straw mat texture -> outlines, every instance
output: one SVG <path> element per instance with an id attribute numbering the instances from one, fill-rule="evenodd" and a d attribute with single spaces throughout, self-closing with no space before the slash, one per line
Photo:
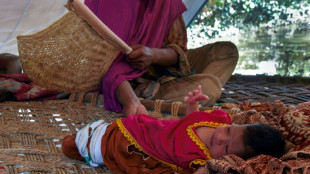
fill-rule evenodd
<path id="1" fill-rule="evenodd" d="M 306 102 L 310 101 L 310 77 L 289 77 L 277 76 L 255 75 L 233 75 L 223 87 L 222 93 L 220 99 L 218 99 L 216 103 L 216 107 L 227 108 L 232 108 L 243 107 L 245 103 L 249 104 L 249 102 L 255 105 L 260 103 L 269 104 L 274 104 L 275 100 L 279 100 L 288 105 L 292 105 L 294 106 L 300 103 Z M 161 101 L 160 108 L 158 106 L 158 101 L 146 99 L 140 101 L 147 109 L 152 110 L 163 113 L 170 113 L 172 107 L 177 105 Z M 183 100 L 178 102 L 180 102 L 178 111 L 178 115 L 185 115 L 186 109 L 186 105 Z M 201 106 L 200 110 L 205 110 L 210 109 L 210 107 Z"/>
<path id="2" fill-rule="evenodd" d="M 101 168 L 92 168 L 85 163 L 65 157 L 62 153 L 61 146 L 61 142 L 65 135 L 76 133 L 83 125 L 97 119 L 105 119 L 108 123 L 122 115 L 110 112 L 101 108 L 89 105 L 90 106 L 67 100 L 56 100 L 58 101 L 38 102 L 33 102 L 29 103 L 23 102 L 9 102 L 0 104 L 0 173 L 7 173 L 12 174 L 24 172 L 27 173 L 108 173 L 107 169 Z"/>
<path id="3" fill-rule="evenodd" d="M 61 142 L 66 135 L 75 133 L 86 124 L 98 119 L 104 119 L 107 123 L 123 116 L 121 114 L 112 112 L 106 111 L 101 107 L 96 106 L 98 94 L 94 93 L 89 104 L 83 104 L 83 95 L 77 96 L 73 93 L 69 100 L 55 100 L 40 102 L 10 102 L 0 103 L 0 173 L 7 173 L 11 174 L 20 173 L 62 173 L 80 173 L 84 174 L 101 173 L 111 173 L 107 168 L 93 168 L 83 162 L 66 157 L 62 154 L 61 147 Z M 307 82 L 297 83 L 291 88 L 294 83 L 285 86 L 281 86 L 284 82 L 281 80 L 272 84 L 266 77 L 264 86 L 251 85 L 248 78 L 263 78 L 261 77 L 233 77 L 224 88 L 237 92 L 242 90 L 249 91 L 248 88 L 240 89 L 240 85 L 247 85 L 242 81 L 247 81 L 251 88 L 257 87 L 256 93 L 265 87 L 277 86 L 282 89 L 297 89 L 302 93 L 306 93 L 309 90 Z M 154 101 L 151 110 L 151 116 L 163 119 L 177 118 L 180 112 L 181 107 L 181 103 L 179 102 L 169 104 L 170 117 L 163 116 L 163 111 L 164 101 Z M 234 109 L 227 110 L 232 115 L 242 114 L 242 110 Z M 295 100 L 295 105 L 302 102 L 301 100 Z M 274 98 L 270 98 L 270 103 L 274 103 Z M 298 92 L 293 94 L 299 96 Z M 296 84 L 301 85 L 296 88 Z M 224 100 L 224 97 L 219 100 Z M 304 159 L 309 161 L 309 158 Z"/>
<path id="4" fill-rule="evenodd" d="M 89 104 L 82 103 L 82 96 L 76 101 L 76 96 L 72 95 L 69 100 L 53 100 L 41 102 L 10 102 L 0 103 L 0 173 L 7 173 L 11 174 L 22 173 L 62 173 L 79 173 L 83 174 L 102 173 L 111 173 L 108 169 L 103 167 L 99 168 L 95 168 L 91 167 L 84 162 L 72 159 L 67 157 L 62 154 L 61 143 L 64 137 L 70 134 L 74 134 L 85 125 L 95 120 L 102 119 L 107 122 L 111 122 L 116 119 L 122 117 L 122 114 L 113 112 L 105 111 L 104 108 L 96 106 L 96 94 L 94 93 L 93 101 Z M 156 118 L 165 119 L 178 118 L 178 111 L 175 105 L 171 116 L 162 116 L 159 110 L 150 111 L 150 115 Z"/>
<path id="5" fill-rule="evenodd" d="M 229 80 L 224 87 L 220 98 L 217 102 L 218 104 L 227 103 L 241 103 L 247 101 L 253 102 L 268 103 L 272 103 L 276 100 L 280 100 L 288 105 L 297 105 L 297 104 L 310 101 L 310 77 L 289 77 L 277 76 L 255 75 L 233 75 Z"/>
<path id="6" fill-rule="evenodd" d="M 92 102 L 88 104 L 82 103 L 84 97 L 78 97 L 78 100 L 74 94 L 67 100 L 53 100 L 41 102 L 8 102 L 0 103 L 0 173 L 7 173 L 11 174 L 20 173 L 62 173 L 79 173 L 83 174 L 100 173 L 110 173 L 110 171 L 104 167 L 98 168 L 91 167 L 84 162 L 72 159 L 67 157 L 62 154 L 61 143 L 64 137 L 70 134 L 74 134 L 85 125 L 95 120 L 102 119 L 107 122 L 111 122 L 116 119 L 122 117 L 122 114 L 103 110 L 104 108 L 96 106 L 96 99 L 97 95 L 95 92 L 92 97 Z M 157 118 L 166 119 L 177 118 L 177 116 L 162 117 L 161 113 L 151 112 L 152 116 Z M 178 111 L 172 111 L 177 113 Z"/>
<path id="7" fill-rule="evenodd" d="M 80 17 L 74 11 L 70 11 L 47 28 L 32 35 L 17 36 L 20 60 L 23 66 L 24 71 L 34 82 L 40 86 L 51 90 L 71 92 L 78 91 L 89 91 L 98 88 L 103 77 L 113 61 L 120 52 L 119 48 L 99 35 L 85 20 Z"/>

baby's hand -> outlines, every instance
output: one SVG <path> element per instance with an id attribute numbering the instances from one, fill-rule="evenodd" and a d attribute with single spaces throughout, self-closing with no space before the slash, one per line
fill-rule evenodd
<path id="1" fill-rule="evenodd" d="M 200 101 L 205 100 L 209 100 L 209 97 L 208 96 L 203 94 L 201 90 L 201 85 L 197 85 L 199 86 L 194 90 L 193 91 L 188 93 L 188 97 L 187 95 L 184 99 L 185 103 L 186 102 L 189 104 L 193 104 Z"/>
<path id="2" fill-rule="evenodd" d="M 203 94 L 201 90 L 201 85 L 199 85 L 196 89 L 191 92 L 189 92 L 187 96 L 184 99 L 185 102 L 187 102 L 186 112 L 186 116 L 187 115 L 193 112 L 198 111 L 199 111 L 199 101 L 205 100 L 209 100 L 209 97 Z"/>

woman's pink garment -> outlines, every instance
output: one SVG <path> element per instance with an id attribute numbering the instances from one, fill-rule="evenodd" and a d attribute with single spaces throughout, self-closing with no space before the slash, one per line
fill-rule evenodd
<path id="1" fill-rule="evenodd" d="M 174 20 L 181 15 L 187 9 L 181 0 L 108 0 L 85 0 L 85 3 L 93 12 L 100 19 L 117 35 L 130 46 L 138 44 L 142 44 L 149 47 L 161 48 Z M 132 68 L 124 59 L 125 55 L 121 53 L 113 63 L 103 79 L 102 86 L 102 91 L 104 95 L 104 101 L 105 109 L 118 112 L 122 112 L 122 108 L 115 96 L 115 91 L 121 82 L 134 79 L 141 76 L 147 69 L 141 71 Z"/>
<path id="2" fill-rule="evenodd" d="M 215 110 L 209 113 L 205 112 L 194 112 L 179 120 L 159 120 L 149 116 L 141 114 L 139 115 L 132 115 L 117 121 L 118 126 L 126 138 L 139 149 L 144 151 L 147 154 L 160 161 L 163 161 L 163 163 L 171 166 L 172 168 L 177 169 L 180 167 L 187 170 L 196 165 L 204 165 L 207 160 L 212 158 L 210 152 L 197 136 L 196 129 L 202 126 L 213 127 L 215 128 L 219 126 L 226 125 L 231 123 L 231 118 L 227 113 L 222 110 Z"/>

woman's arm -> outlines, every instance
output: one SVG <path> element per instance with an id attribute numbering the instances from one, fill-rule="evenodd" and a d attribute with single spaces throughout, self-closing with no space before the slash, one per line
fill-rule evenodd
<path id="1" fill-rule="evenodd" d="M 183 76 L 190 75 L 192 72 L 189 63 L 187 59 L 187 34 L 185 25 L 182 15 L 176 19 L 171 27 L 168 35 L 163 44 L 162 48 L 152 48 L 145 46 L 141 45 L 137 45 L 133 46 L 133 52 L 127 56 L 127 60 L 129 64 L 133 67 L 137 69 L 143 69 L 151 65 L 151 64 L 155 64 L 166 67 L 169 72 L 170 70 L 172 74 L 177 74 Z"/>
<path id="2" fill-rule="evenodd" d="M 199 111 L 199 101 L 205 100 L 209 100 L 209 97 L 203 94 L 201 90 L 201 85 L 199 85 L 196 89 L 188 93 L 188 94 L 184 99 L 185 102 L 187 102 L 186 112 L 186 116 L 187 115 L 193 112 L 198 111 Z"/>

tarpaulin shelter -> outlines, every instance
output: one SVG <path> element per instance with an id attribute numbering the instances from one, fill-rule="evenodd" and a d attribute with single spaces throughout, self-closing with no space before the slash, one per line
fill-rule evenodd
<path id="1" fill-rule="evenodd" d="M 0 5 L 0 53 L 9 53 L 16 54 L 18 53 L 17 49 L 16 38 L 19 35 L 31 34 L 42 29 L 46 27 L 59 18 L 68 11 L 64 6 L 67 2 L 67 0 L 55 0 L 51 1 L 47 0 L 1 0 Z M 188 26 L 198 12 L 203 6 L 207 2 L 204 0 L 184 0 L 183 2 L 185 3 L 188 9 L 183 15 L 186 25 Z"/>
<path id="2" fill-rule="evenodd" d="M 93 93 L 91 103 L 87 104 L 83 103 L 84 93 L 72 94 L 68 100 L 61 100 L 38 102 L 6 102 L 0 104 L 0 173 L 111 173 L 105 168 L 93 168 L 82 162 L 65 157 L 61 152 L 61 141 L 65 135 L 74 133 L 87 123 L 97 119 L 104 119 L 111 122 L 122 115 L 107 111 L 100 107 L 96 106 L 98 93 Z M 309 101 L 309 79 L 303 78 L 289 78 L 258 76 L 234 76 L 224 88 L 222 96 L 215 108 L 221 107 L 231 113 L 237 124 L 260 122 L 266 123 L 266 118 L 270 116 L 290 120 L 298 110 L 273 100 L 281 100 L 286 104 L 297 104 Z M 28 34 L 38 31 L 52 23 L 67 11 L 63 6 L 68 2 L 64 0 L 1 0 L 0 5 L 0 53 L 9 52 L 17 55 L 16 36 L 22 34 Z M 232 172 L 246 173 L 259 172 L 268 172 L 270 168 L 277 172 L 298 173 L 309 173 L 310 163 L 310 139 L 294 146 L 291 151 L 280 159 L 263 156 L 256 157 L 248 162 L 234 156 L 227 156 L 220 160 L 210 160 L 206 166 L 206 171 L 223 173 Z M 143 100 L 142 103 L 151 111 L 153 116 L 168 119 L 162 116 L 162 112 L 168 112 L 174 118 L 184 113 L 184 106 L 179 102 L 167 104 L 163 101 L 155 101 Z M 299 130 L 309 132 L 309 112 L 302 112 L 300 117 L 284 124 L 277 125 L 296 137 Z M 184 0 L 190 11 L 183 13 L 187 26 L 205 2 L 198 0 Z M 304 110 L 309 110 L 310 106 L 306 104 L 301 106 Z M 213 108 L 200 108 L 204 110 Z"/>

